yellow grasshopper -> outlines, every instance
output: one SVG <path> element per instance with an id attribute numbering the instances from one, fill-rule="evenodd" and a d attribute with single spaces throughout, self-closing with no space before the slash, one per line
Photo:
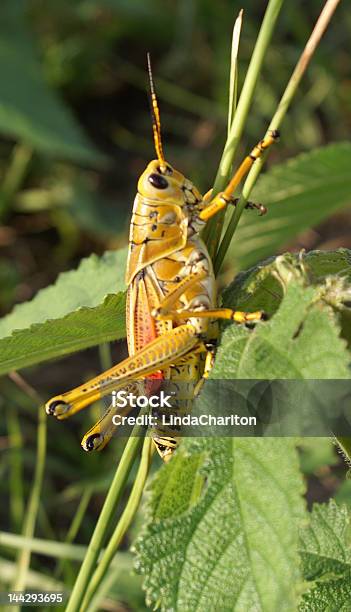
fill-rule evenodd
<path id="1" fill-rule="evenodd" d="M 153 136 L 157 159 L 151 161 L 139 179 L 130 227 L 129 248 L 126 273 L 127 295 L 126 321 L 129 357 L 102 374 L 72 390 L 50 399 L 46 405 L 47 413 L 61 419 L 69 417 L 95 401 L 121 388 L 150 393 L 150 386 L 162 380 L 181 381 L 189 391 L 181 398 L 188 409 L 202 379 L 207 376 L 213 361 L 213 346 L 217 334 L 216 323 L 218 319 L 232 320 L 237 323 L 256 322 L 262 318 L 262 311 L 248 313 L 217 307 L 216 284 L 212 264 L 208 251 L 199 234 L 208 220 L 228 205 L 237 203 L 233 196 L 236 188 L 255 161 L 279 136 L 278 131 L 271 131 L 267 137 L 258 143 L 244 160 L 223 192 L 211 197 L 211 191 L 203 197 L 192 183 L 166 161 L 163 152 L 159 110 L 153 82 L 149 55 L 148 68 L 150 84 Z M 81 443 L 85 450 L 102 449 L 113 435 L 114 427 L 111 421 L 111 407 L 98 423 L 87 432 Z M 155 428 L 151 434 L 159 454 L 165 461 L 169 460 L 178 442 L 177 435 L 167 435 L 161 428 Z M 263 213 L 265 207 L 249 203 L 248 208 L 257 208 Z"/>

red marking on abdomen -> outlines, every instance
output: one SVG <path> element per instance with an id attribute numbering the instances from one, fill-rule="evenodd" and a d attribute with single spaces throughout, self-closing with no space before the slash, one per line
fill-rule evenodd
<path id="1" fill-rule="evenodd" d="M 150 312 L 150 305 L 145 286 L 144 281 L 140 280 L 138 284 L 138 299 L 137 297 L 134 318 L 134 325 L 136 344 L 135 348 L 137 352 L 143 348 L 157 337 L 157 332 L 154 320 Z M 159 370 L 146 377 L 146 381 L 151 381 L 145 384 L 145 394 L 150 395 L 156 393 L 159 387 L 155 381 L 162 381 L 164 378 L 163 372 Z"/>

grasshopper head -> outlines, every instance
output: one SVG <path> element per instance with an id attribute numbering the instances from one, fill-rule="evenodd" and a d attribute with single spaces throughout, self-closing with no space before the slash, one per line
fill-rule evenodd
<path id="1" fill-rule="evenodd" d="M 138 182 L 138 191 L 141 196 L 147 199 L 155 201 L 156 200 L 160 203 L 164 202 L 177 204 L 182 207 L 188 204 L 192 205 L 202 201 L 200 193 L 189 180 L 185 178 L 183 174 L 171 167 L 167 162 L 162 169 L 158 160 L 153 160 L 148 165 Z"/>

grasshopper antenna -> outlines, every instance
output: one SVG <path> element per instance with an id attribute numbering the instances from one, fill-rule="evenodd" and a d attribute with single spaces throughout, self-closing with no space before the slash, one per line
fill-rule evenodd
<path id="1" fill-rule="evenodd" d="M 149 80 L 150 92 L 150 101 L 152 121 L 153 136 L 154 140 L 155 149 L 160 166 L 161 173 L 165 173 L 167 169 L 167 165 L 164 156 L 162 144 L 161 131 L 161 126 L 159 109 L 155 89 L 152 71 L 151 62 L 151 57 L 149 51 L 147 54 L 147 60 Z"/>

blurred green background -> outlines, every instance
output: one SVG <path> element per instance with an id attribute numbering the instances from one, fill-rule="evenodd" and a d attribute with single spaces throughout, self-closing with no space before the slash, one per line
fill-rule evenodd
<path id="1" fill-rule="evenodd" d="M 226 134 L 228 71 L 232 26 L 242 4 L 236 0 L 55 0 L 1 0 L 0 15 L 0 313 L 7 314 L 15 303 L 28 300 L 41 288 L 53 282 L 60 272 L 75 267 L 83 256 L 126 245 L 131 207 L 139 174 L 154 156 L 147 93 L 146 52 L 150 50 L 160 105 L 166 158 L 205 192 L 213 181 Z M 334 141 L 349 140 L 351 131 L 351 57 L 349 51 L 351 16 L 347 2 L 340 5 L 301 86 L 283 126 L 281 143 L 270 157 L 271 164 Z M 79 529 L 77 541 L 87 544 L 120 450 L 117 442 L 103 453 L 89 457 L 80 451 L 79 440 L 94 418 L 94 412 L 66 425 L 50 421 L 48 460 L 45 482 L 45 495 L 39 515 L 38 536 L 52 540 L 63 541 L 82 494 L 89 489 L 87 513 Z M 17 532 L 21 529 L 25 501 L 35 463 L 36 415 L 33 404 L 9 379 L 2 379 L 0 469 L 2 495 L 10 501 L 0 509 L 1 529 Z M 241 153 L 262 136 L 322 6 L 320 0 L 288 0 L 284 5 L 256 94 Z M 77 383 L 100 370 L 103 358 L 96 349 L 28 371 L 28 378 L 44 399 Z M 345 471 L 329 442 L 305 443 L 302 466 L 309 476 L 309 499 L 323 501 L 338 489 Z M 299 237 L 288 247 L 324 248 L 351 247 L 351 212 L 346 210 Z M 244 20 L 240 51 L 239 82 L 243 80 L 266 4 L 248 0 L 244 4 Z M 144 609 L 138 580 L 128 574 L 116 595 L 113 610 Z M 37 573 L 55 570 L 55 562 L 39 555 L 33 560 Z M 72 583 L 75 566 L 67 562 L 56 576 Z M 347 482 L 338 494 L 348 502 L 350 489 Z M 15 550 L 7 548 L 4 557 L 10 562 Z M 117 357 L 121 347 L 114 348 Z"/>

